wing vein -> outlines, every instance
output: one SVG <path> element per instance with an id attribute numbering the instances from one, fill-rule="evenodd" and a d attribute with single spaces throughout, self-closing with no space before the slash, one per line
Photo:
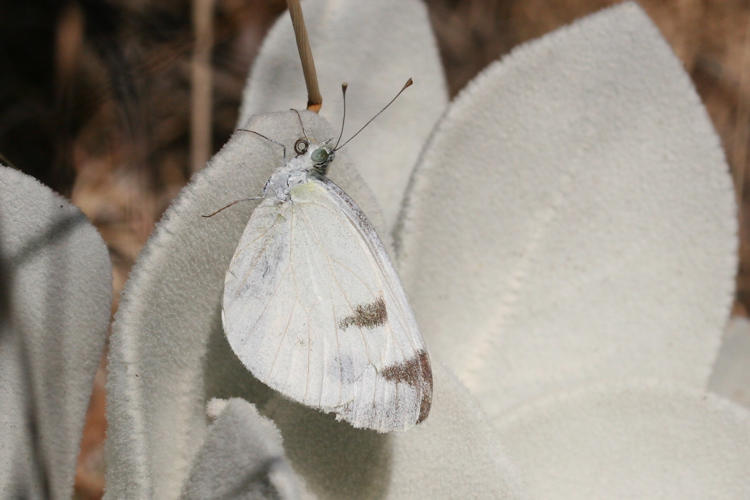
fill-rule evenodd
<path id="1" fill-rule="evenodd" d="M 401 295 L 395 292 L 393 285 L 388 277 L 390 273 L 385 270 L 382 264 L 375 259 L 375 266 L 380 272 L 378 276 L 382 285 L 387 287 L 399 314 L 396 315 L 403 331 L 408 333 L 409 329 L 402 319 L 407 317 L 407 311 L 404 310 L 404 306 L 401 299 L 406 300 Z M 332 213 L 341 218 L 361 236 L 367 247 L 369 252 L 372 252 L 371 243 L 366 235 L 362 233 L 356 225 L 354 220 L 343 210 L 334 210 L 327 206 L 320 203 L 310 202 L 306 202 L 312 205 L 322 208 Z M 411 335 L 405 334 L 413 351 L 416 352 L 420 349 L 415 343 Z M 389 329 L 393 338 L 395 339 L 395 335 L 389 323 Z M 403 359 L 406 359 L 405 354 L 398 343 Z M 391 271 L 395 273 L 390 265 Z"/>
<path id="2" fill-rule="evenodd" d="M 270 380 L 276 363 L 284 340 L 288 331 L 297 303 L 296 301 L 292 307 L 284 331 L 283 331 L 277 347 L 275 355 L 268 374 L 268 379 Z"/>
<path id="3" fill-rule="evenodd" d="M 303 212 L 301 212 L 307 223 L 308 228 L 311 229 L 310 233 L 312 234 L 326 259 L 330 271 L 333 279 L 347 303 L 353 312 L 355 310 L 345 290 L 339 281 L 333 269 L 331 259 L 318 237 L 319 236 L 313 233 L 314 226 L 307 215 Z M 375 366 L 370 357 L 369 348 L 363 331 L 361 327 L 358 327 L 368 361 L 371 365 Z"/>
<path id="4" fill-rule="evenodd" d="M 249 242 L 245 244 L 242 248 L 237 248 L 234 254 L 235 256 L 239 255 L 246 250 L 249 246 L 267 235 L 274 227 L 276 223 L 275 221 L 271 221 L 271 224 L 258 236 Z M 254 210 L 258 210 L 259 207 Z M 268 207 L 271 208 L 276 208 L 274 207 Z"/>

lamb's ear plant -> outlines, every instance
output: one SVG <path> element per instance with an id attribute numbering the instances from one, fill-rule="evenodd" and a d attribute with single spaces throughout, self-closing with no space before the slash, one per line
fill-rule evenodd
<path id="1" fill-rule="evenodd" d="M 729 322 L 723 336 L 722 344 L 708 383 L 709 390 L 750 408 L 750 320 L 744 317 L 735 317 Z"/>
<path id="2" fill-rule="evenodd" d="M 528 498 L 596 499 L 600 498 L 679 499 L 746 499 L 750 491 L 748 468 L 750 461 L 750 411 L 699 387 L 687 387 L 664 382 L 632 380 L 621 384 L 600 384 L 563 391 L 531 403 L 495 422 L 505 450 L 518 466 Z"/>
<path id="3" fill-rule="evenodd" d="M 298 480 L 284 456 L 281 435 L 272 422 L 260 416 L 254 406 L 239 397 L 228 400 L 210 400 L 206 409 L 209 417 L 214 420 L 192 465 L 189 477 L 183 487 L 181 498 L 185 500 L 201 500 L 209 498 L 268 498 L 291 499 L 299 498 L 301 492 Z"/>
<path id="4" fill-rule="evenodd" d="M 462 386 L 440 366 L 434 366 L 435 383 L 438 388 L 430 418 L 413 431 L 393 436 L 358 430 L 314 410 L 285 402 L 252 377 L 232 353 L 223 333 L 220 318 L 224 275 L 242 230 L 257 202 L 248 201 L 209 219 L 201 217 L 228 202 L 259 191 L 280 159 L 279 150 L 247 133 L 237 132 L 208 165 L 178 197 L 159 224 L 130 276 L 115 321 L 111 340 L 108 388 L 108 462 L 106 495 L 110 498 L 176 498 L 202 455 L 199 450 L 212 429 L 204 413 L 209 399 L 240 397 L 254 404 L 262 414 L 272 418 L 283 434 L 285 453 L 310 495 L 354 498 L 388 492 L 404 498 L 426 492 L 438 493 L 454 486 L 460 491 L 477 491 L 489 496 L 506 496 L 516 485 L 490 427 Z M 371 220 L 381 220 L 372 196 L 343 149 L 329 176 L 361 204 Z M 296 114 L 287 111 L 254 116 L 248 123 L 249 128 L 280 141 L 291 150 L 299 132 Z M 328 137 L 335 132 L 325 120 L 312 112 L 300 113 L 308 134 L 315 137 Z"/>
<path id="5" fill-rule="evenodd" d="M 414 173 L 397 238 L 402 279 L 432 350 L 446 359 L 492 417 L 499 417 L 531 398 L 568 388 L 573 383 L 613 381 L 631 377 L 656 378 L 705 387 L 732 304 L 737 257 L 737 219 L 731 178 L 718 139 L 686 72 L 648 17 L 635 4 L 625 4 L 593 15 L 517 49 L 500 61 L 489 66 L 458 95 L 436 129 Z"/>
<path id="6" fill-rule="evenodd" d="M 107 250 L 98 233 L 81 212 L 67 200 L 36 180 L 12 168 L 0 166 L 0 498 L 70 498 L 83 426 L 95 375 L 106 339 L 111 303 L 111 266 Z"/>
<path id="7" fill-rule="evenodd" d="M 376 107 L 406 74 L 388 81 L 392 61 L 406 64 L 417 85 L 404 98 L 410 114 L 375 122 L 360 147 L 340 152 L 330 177 L 351 195 L 383 235 L 401 212 L 395 233 L 399 267 L 434 362 L 435 398 L 429 419 L 406 433 L 382 435 L 353 428 L 328 416 L 292 403 L 255 380 L 232 354 L 221 329 L 221 293 L 228 262 L 257 201 L 243 202 L 210 219 L 200 217 L 233 200 L 257 195 L 280 159 L 278 148 L 238 131 L 169 208 L 131 273 L 114 327 L 110 355 L 107 497 L 175 498 L 212 488 L 242 456 L 216 460 L 217 442 L 233 432 L 249 441 L 266 439 L 266 445 L 246 467 L 258 471 L 269 458 L 294 471 L 302 495 L 327 498 L 444 496 L 510 498 L 539 495 L 576 498 L 637 497 L 644 492 L 668 493 L 681 498 L 748 496 L 748 411 L 704 391 L 729 309 L 736 258 L 736 217 L 730 177 L 714 131 L 684 71 L 646 15 L 632 3 L 599 13 L 530 43 L 488 68 L 457 97 L 430 133 L 437 96 L 445 90 L 422 3 L 411 0 L 387 2 L 307 0 L 304 5 L 326 101 L 321 115 L 301 113 L 307 133 L 320 137 L 336 137 L 325 116 L 342 80 L 350 81 L 349 109 L 357 109 L 354 88 L 371 84 L 362 104 Z M 289 22 L 284 17 L 270 33 L 249 79 L 240 124 L 291 147 L 300 132 L 296 116 L 285 109 L 304 106 L 304 93 Z M 205 408 L 213 398 L 241 398 L 256 406 L 257 413 L 238 401 L 233 417 L 209 422 Z M 402 142 L 412 158 L 420 156 L 406 188 L 402 156 L 391 153 Z M 419 64 L 425 64 L 428 90 L 420 92 Z M 229 476 L 221 491 L 233 490 L 242 478 Z M 537 464 L 552 460 L 553 474 Z M 407 122 L 421 120 L 412 136 Z M 709 449 L 705 462 L 690 460 Z M 657 378 L 661 382 L 638 382 L 635 377 Z"/>

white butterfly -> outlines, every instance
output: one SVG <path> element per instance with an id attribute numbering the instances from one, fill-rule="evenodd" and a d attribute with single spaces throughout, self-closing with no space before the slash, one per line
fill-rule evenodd
<path id="1" fill-rule="evenodd" d="M 402 286 L 383 245 L 366 216 L 343 190 L 326 177 L 326 172 L 336 153 L 329 141 L 312 144 L 304 134 L 294 145 L 296 156 L 274 171 L 263 189 L 263 200 L 250 217 L 225 277 L 222 318 L 226 336 L 234 352 L 256 378 L 295 401 L 326 411 L 358 428 L 368 428 L 383 432 L 405 429 L 423 421 L 429 413 L 432 397 L 432 377 L 428 354 Z"/>

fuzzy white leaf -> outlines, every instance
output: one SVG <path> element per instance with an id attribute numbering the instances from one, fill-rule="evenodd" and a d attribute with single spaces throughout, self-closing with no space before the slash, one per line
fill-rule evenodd
<path id="1" fill-rule="evenodd" d="M 750 413 L 743 408 L 710 393 L 644 382 L 617 386 L 599 386 L 556 396 L 518 410 L 498 423 L 504 449 L 517 466 L 527 493 L 532 498 L 576 499 L 627 498 L 650 499 L 737 499 L 750 497 L 750 476 L 747 471 L 750 460 Z"/>
<path id="2" fill-rule="evenodd" d="M 234 398 L 230 400 L 222 400 L 224 406 L 208 430 L 206 440 L 197 455 L 181 497 L 182 500 L 215 498 L 224 500 L 253 498 L 258 499 L 272 498 L 282 500 L 299 498 L 300 490 L 299 484 L 284 455 L 280 433 L 271 421 L 259 415 L 256 409 L 243 399 Z M 215 409 L 216 399 L 208 403 Z"/>
<path id="3" fill-rule="evenodd" d="M 395 104 L 346 147 L 367 184 L 371 187 L 383 211 L 388 229 L 393 227 L 411 170 L 425 141 L 448 101 L 446 86 L 437 48 L 424 4 L 417 0 L 350 0 L 345 2 L 329 0 L 306 0 L 302 5 L 324 102 L 320 114 L 338 127 L 342 114 L 341 82 L 349 82 L 345 140 L 386 104 L 410 76 L 416 83 L 401 96 Z M 247 84 L 239 121 L 241 127 L 251 114 L 305 107 L 307 95 L 289 14 L 284 13 L 269 32 L 258 55 Z"/>
<path id="4" fill-rule="evenodd" d="M 409 431 L 386 434 L 357 430 L 326 415 L 313 411 L 278 396 L 267 404 L 266 413 L 276 422 L 282 433 L 287 455 L 293 466 L 304 479 L 313 498 L 443 498 L 447 496 L 458 498 L 519 498 L 521 494 L 517 473 L 506 457 L 503 446 L 496 436 L 496 432 L 479 410 L 475 401 L 453 375 L 440 362 L 434 362 L 433 369 L 436 390 L 429 419 Z"/>
<path id="5" fill-rule="evenodd" d="M 743 317 L 732 318 L 729 323 L 724 334 L 723 341 L 708 384 L 709 389 L 750 408 L 750 320 Z"/>
<path id="6" fill-rule="evenodd" d="M 14 169 L 0 166 L 0 280 L 4 289 L 0 295 L 0 453 L 0 493 L 3 498 L 70 498 L 83 425 L 95 375 L 105 342 L 111 307 L 111 266 L 104 242 L 82 213 L 65 199 L 34 179 Z"/>
<path id="7" fill-rule="evenodd" d="M 447 361 L 492 416 L 532 397 L 582 380 L 615 378 L 632 375 L 667 378 L 704 386 L 731 303 L 737 246 L 734 196 L 727 167 L 715 133 L 687 75 L 652 23 L 636 5 L 628 3 L 603 11 L 521 47 L 480 74 L 457 98 L 439 125 L 414 175 L 397 241 L 404 284 L 429 347 Z"/>
<path id="8" fill-rule="evenodd" d="M 269 390 L 252 377 L 230 349 L 221 326 L 221 299 L 225 275 L 232 255 L 257 201 L 241 202 L 211 218 L 201 217 L 235 200 L 259 195 L 267 178 L 282 161 L 282 148 L 247 132 L 237 132 L 202 172 L 198 173 L 168 209 L 132 270 L 114 325 L 110 349 L 108 390 L 107 493 L 108 498 L 177 498 L 191 463 L 206 435 L 204 408 L 207 400 L 216 397 L 242 397 L 256 404 L 264 402 Z M 356 200 L 378 231 L 382 231 L 382 219 L 372 196 L 342 150 L 331 166 L 330 177 Z M 285 112 L 258 116 L 248 121 L 249 128 L 287 145 L 288 152 L 301 133 L 295 112 Z M 302 112 L 307 132 L 312 138 L 328 137 L 333 132 L 324 119 L 312 113 Z"/>
<path id="9" fill-rule="evenodd" d="M 0 387 L 0 402 L 2 409 L 0 416 L 0 477 L 0 493 L 9 498 L 45 498 L 44 464 L 40 464 L 37 459 L 36 443 L 33 437 L 35 423 L 32 417 L 33 404 L 26 361 L 21 337 L 14 332 L 4 320 L 0 325 L 0 380 L 4 381 Z M 68 462 L 68 468 L 74 471 L 74 462 Z"/>

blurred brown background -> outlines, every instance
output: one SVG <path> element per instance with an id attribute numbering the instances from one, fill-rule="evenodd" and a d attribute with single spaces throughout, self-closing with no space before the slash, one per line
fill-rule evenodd
<path id="1" fill-rule="evenodd" d="M 247 73 L 267 29 L 285 7 L 285 0 L 83 0 L 64 2 L 2 0 L 0 10 L 0 64 L 4 71 L 0 84 L 0 152 L 4 159 L 73 199 L 96 225 L 109 246 L 114 267 L 114 289 L 117 296 L 138 253 L 164 209 L 189 178 L 193 168 L 223 144 L 233 130 Z M 643 6 L 661 30 L 689 72 L 720 135 L 741 200 L 741 258 L 735 314 L 746 314 L 750 303 L 749 254 L 745 188 L 750 142 L 750 0 L 641 0 Z M 483 68 L 518 44 L 537 37 L 575 19 L 616 2 L 603 0 L 426 0 L 439 45 L 452 96 Z M 100 498 L 103 486 L 104 386 L 105 370 L 103 365 L 96 381 L 75 481 L 78 498 Z"/>

